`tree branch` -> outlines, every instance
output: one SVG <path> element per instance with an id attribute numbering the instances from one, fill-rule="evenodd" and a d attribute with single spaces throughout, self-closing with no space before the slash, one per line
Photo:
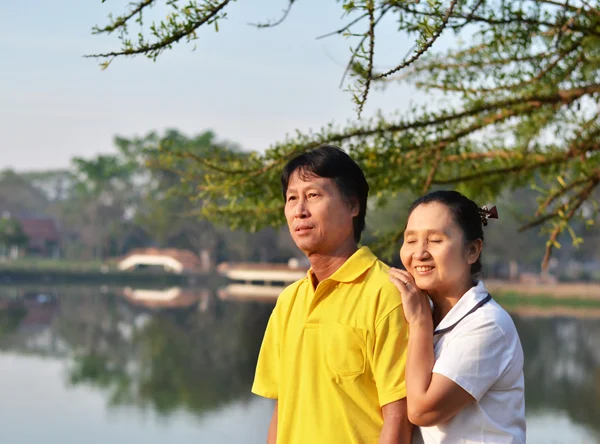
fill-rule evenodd
<path id="1" fill-rule="evenodd" d="M 513 165 L 508 167 L 492 169 L 478 172 L 473 174 L 456 177 L 449 179 L 434 181 L 433 184 L 445 185 L 476 180 L 488 176 L 528 171 L 556 164 L 564 163 L 568 159 L 576 157 L 586 152 L 591 152 L 600 151 L 600 145 L 586 150 L 582 150 L 574 152 L 570 151 L 566 153 L 561 153 L 554 156 L 545 156 L 543 160 L 530 164 L 525 163 L 517 165 Z"/>
<path id="2" fill-rule="evenodd" d="M 169 37 L 165 39 L 149 45 L 144 45 L 129 49 L 105 53 L 86 55 L 83 57 L 90 58 L 105 58 L 150 53 L 161 51 L 185 37 L 192 35 L 198 28 L 215 18 L 231 0 L 224 0 L 213 8 L 210 13 L 204 16 L 199 20 L 174 33 Z"/>
<path id="3" fill-rule="evenodd" d="M 490 66 L 505 65 L 513 63 L 519 63 L 543 59 L 558 54 L 558 50 L 557 52 L 546 52 L 528 56 L 514 57 L 493 59 L 481 60 L 470 60 L 458 63 L 436 63 L 418 64 L 413 67 L 411 74 L 417 74 L 423 72 L 429 72 L 433 70 L 443 71 L 467 68 L 478 68 Z M 451 53 L 444 56 L 452 58 L 460 57 L 461 53 Z M 397 77 L 393 80 L 399 80 Z"/>
<path id="4" fill-rule="evenodd" d="M 419 121 L 405 122 L 372 128 L 361 128 L 343 133 L 329 134 L 325 138 L 313 141 L 303 146 L 296 148 L 295 152 L 301 152 L 318 146 L 323 143 L 338 143 L 358 137 L 362 138 L 385 133 L 391 133 L 437 125 L 470 117 L 486 112 L 515 106 L 530 105 L 534 108 L 538 108 L 544 105 L 563 104 L 569 104 L 587 94 L 600 92 L 600 84 L 592 84 L 584 87 L 556 91 L 552 94 L 542 95 L 535 94 L 530 96 L 518 97 L 489 103 L 485 103 L 463 111 L 452 114 L 441 114 L 432 118 Z M 528 113 L 530 108 L 524 108 Z"/>
<path id="5" fill-rule="evenodd" d="M 352 54 L 351 58 L 350 58 L 340 81 L 339 87 L 342 87 L 346 77 L 348 73 L 354 64 L 355 58 L 356 58 L 356 54 L 362 46 L 368 37 L 368 32 L 361 39 Z M 392 8 L 388 6 L 387 8 L 382 8 L 380 16 L 376 20 L 374 24 L 374 28 L 384 16 L 384 15 Z M 360 18 L 361 19 L 369 15 L 368 13 Z"/>
<path id="6" fill-rule="evenodd" d="M 436 154 L 433 162 L 425 182 L 422 190 L 422 194 L 427 193 L 430 188 L 432 184 L 438 169 L 441 159 L 441 148 L 436 151 Z"/>
<path id="7" fill-rule="evenodd" d="M 519 15 L 515 15 L 508 18 L 497 19 L 493 16 L 487 17 L 471 14 L 467 15 L 456 13 L 450 18 L 464 20 L 464 22 L 456 25 L 450 25 L 456 29 L 461 28 L 467 24 L 472 22 L 483 23 L 490 25 L 508 25 L 516 23 L 532 26 L 538 26 L 553 29 L 559 29 L 565 24 L 559 23 L 554 23 L 527 17 L 523 17 Z M 422 11 L 399 4 L 395 4 L 396 7 L 410 14 L 417 16 L 438 17 L 434 12 Z M 590 35 L 600 36 L 600 33 L 588 27 L 576 26 L 571 26 L 571 30 Z M 514 11 L 508 11 L 512 13 Z"/>
<path id="8" fill-rule="evenodd" d="M 562 3 L 557 1 L 549 0 L 537 0 L 541 3 L 547 4 L 555 6 L 575 12 L 578 11 L 578 8 L 574 6 L 569 5 L 567 1 L 567 3 Z"/>
<path id="9" fill-rule="evenodd" d="M 369 41 L 369 43 L 367 74 L 363 90 L 362 96 L 358 103 L 358 118 L 360 119 L 363 109 L 367 99 L 372 79 L 373 67 L 375 40 L 375 27 L 376 23 L 374 15 L 374 7 L 373 0 L 367 0 L 367 6 L 369 18 L 369 29 L 367 33 Z"/>
<path id="10" fill-rule="evenodd" d="M 329 37 L 337 34 L 338 35 L 343 33 L 344 32 L 349 30 L 349 28 L 363 19 L 367 17 L 368 17 L 369 13 L 366 13 L 362 15 L 353 20 L 349 23 L 343 27 L 335 31 L 321 35 L 316 37 L 317 40 Z"/>
<path id="11" fill-rule="evenodd" d="M 279 25 L 284 22 L 288 15 L 291 10 L 292 7 L 296 0 L 288 0 L 288 5 L 279 19 L 274 22 L 260 23 L 255 23 L 257 24 L 250 23 L 251 26 L 254 26 L 258 28 L 270 28 L 275 27 Z"/>
<path id="12" fill-rule="evenodd" d="M 570 211 L 562 218 L 562 224 L 558 224 L 554 229 L 547 243 L 544 257 L 542 263 L 542 270 L 547 270 L 552 251 L 559 234 L 564 230 L 564 225 L 570 221 L 581 206 L 589 197 L 596 186 L 600 183 L 600 179 L 595 179 L 590 181 L 589 185 L 585 188 L 577 195 L 576 194 L 574 204 Z"/>
<path id="13" fill-rule="evenodd" d="M 111 33 L 117 29 L 125 26 L 128 21 L 136 15 L 142 12 L 143 9 L 153 4 L 157 0 L 144 0 L 138 3 L 136 7 L 131 10 L 129 14 L 119 17 L 110 24 L 103 28 L 93 27 L 93 34 L 106 33 Z"/>
<path id="14" fill-rule="evenodd" d="M 470 22 L 476 11 L 478 10 L 485 0 L 479 0 L 476 4 L 471 10 L 469 14 L 465 17 L 465 25 Z"/>
<path id="15" fill-rule="evenodd" d="M 437 89 L 442 91 L 468 93 L 474 94 L 516 90 L 533 84 L 541 80 L 565 58 L 568 54 L 576 49 L 578 45 L 577 45 L 559 56 L 544 69 L 538 73 L 535 77 L 516 83 L 489 88 L 471 88 L 457 87 L 421 82 L 416 82 L 417 86 L 428 89 Z M 583 55 L 579 55 L 564 73 L 563 78 L 569 75 L 581 62 L 583 58 Z"/>
<path id="16" fill-rule="evenodd" d="M 392 69 L 375 77 L 375 79 L 379 79 L 387 77 L 410 65 L 419 59 L 435 42 L 439 37 L 445 28 L 452 13 L 457 3 L 457 0 L 452 0 L 450 5 L 444 16 L 440 25 L 430 40 L 426 42 L 420 50 L 410 59 L 404 62 Z"/>
<path id="17" fill-rule="evenodd" d="M 542 213 L 557 199 L 568 193 L 568 192 L 581 185 L 586 183 L 590 180 L 587 176 L 586 178 L 571 182 L 571 183 L 561 188 L 555 192 L 549 195 L 543 203 L 539 205 L 534 216 L 538 217 L 542 216 Z M 539 225 L 542 223 L 537 220 L 520 227 L 520 232 Z"/>
<path id="18" fill-rule="evenodd" d="M 581 0 L 582 3 L 589 8 L 590 12 L 591 12 L 599 16 L 600 16 L 600 11 L 596 8 L 591 5 L 585 0 Z"/>

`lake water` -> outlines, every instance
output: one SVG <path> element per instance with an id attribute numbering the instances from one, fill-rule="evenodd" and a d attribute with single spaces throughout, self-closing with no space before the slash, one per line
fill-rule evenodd
<path id="1" fill-rule="evenodd" d="M 253 396 L 250 392 L 256 358 L 273 303 L 237 298 L 224 291 L 170 289 L 166 292 L 111 289 L 104 286 L 31 287 L 0 287 L 0 440 L 1 444 L 32 443 L 103 443 L 187 444 L 192 443 L 247 444 L 264 443 L 273 402 Z M 547 316 L 540 317 L 513 315 L 521 336 L 526 358 L 526 394 L 529 443 L 600 443 L 600 318 Z"/>

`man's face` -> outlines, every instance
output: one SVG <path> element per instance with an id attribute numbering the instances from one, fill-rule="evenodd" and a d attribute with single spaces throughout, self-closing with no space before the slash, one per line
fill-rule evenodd
<path id="1" fill-rule="evenodd" d="M 298 248 L 308 256 L 315 254 L 329 255 L 334 253 L 343 245 L 350 241 L 354 242 L 353 225 L 353 219 L 359 212 L 358 204 L 351 205 L 342 195 L 332 179 L 311 175 L 302 179 L 297 169 L 290 177 L 286 194 L 285 214 L 289 230 L 294 241 Z"/>

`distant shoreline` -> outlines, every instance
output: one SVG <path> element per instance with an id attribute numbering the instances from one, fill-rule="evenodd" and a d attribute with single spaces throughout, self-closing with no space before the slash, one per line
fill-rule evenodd
<path id="1" fill-rule="evenodd" d="M 486 287 L 492 294 L 495 292 L 500 294 L 511 293 L 517 293 L 523 296 L 543 296 L 561 299 L 600 300 L 600 283 L 564 282 L 549 284 L 528 284 L 508 281 L 492 280 L 484 280 Z"/>
<path id="2" fill-rule="evenodd" d="M 600 319 L 600 309 L 588 308 L 576 308 L 557 306 L 559 307 L 543 307 L 525 306 L 521 307 L 517 306 L 508 308 L 509 313 L 525 318 L 554 318 L 558 317 L 586 319 Z"/>

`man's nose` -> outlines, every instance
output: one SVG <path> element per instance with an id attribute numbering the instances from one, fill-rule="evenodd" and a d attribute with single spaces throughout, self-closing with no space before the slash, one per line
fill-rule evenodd
<path id="1" fill-rule="evenodd" d="M 297 218 L 305 218 L 309 216 L 308 208 L 306 202 L 306 200 L 302 199 L 300 199 L 295 206 L 294 211 L 294 216 Z"/>

